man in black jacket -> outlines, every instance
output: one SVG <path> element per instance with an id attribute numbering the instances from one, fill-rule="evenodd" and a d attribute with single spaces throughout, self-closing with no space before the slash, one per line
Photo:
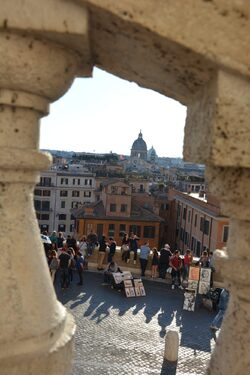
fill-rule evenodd
<path id="1" fill-rule="evenodd" d="M 159 276 L 160 278 L 165 279 L 166 275 L 166 271 L 169 266 L 170 257 L 172 256 L 172 253 L 168 244 L 166 244 L 163 246 L 165 247 L 160 250 L 159 267 Z"/>

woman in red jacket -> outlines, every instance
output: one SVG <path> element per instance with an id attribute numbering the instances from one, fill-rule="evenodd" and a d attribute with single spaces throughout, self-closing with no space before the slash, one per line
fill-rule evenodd
<path id="1" fill-rule="evenodd" d="M 176 288 L 175 287 L 175 281 L 177 277 L 178 282 L 178 286 L 180 289 L 184 289 L 183 288 L 181 285 L 181 275 L 182 263 L 182 259 L 180 258 L 180 254 L 179 250 L 175 250 L 174 254 L 170 259 L 170 265 L 172 268 L 172 273 L 171 271 L 172 279 L 172 289 Z"/>

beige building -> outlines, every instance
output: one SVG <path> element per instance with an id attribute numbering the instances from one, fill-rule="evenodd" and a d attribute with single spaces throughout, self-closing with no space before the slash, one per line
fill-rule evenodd
<path id="1" fill-rule="evenodd" d="M 175 235 L 175 246 L 183 252 L 188 248 L 191 249 L 194 255 L 199 257 L 203 250 L 210 250 L 214 251 L 226 247 L 229 233 L 229 222 L 228 218 L 222 215 L 219 203 L 216 199 L 209 194 L 187 193 L 183 193 L 172 189 L 169 194 L 169 200 L 172 201 L 172 222 L 170 225 L 171 230 Z"/>
<path id="2" fill-rule="evenodd" d="M 61 165 L 52 167 L 52 169 L 41 173 L 40 181 L 36 186 L 34 193 L 34 204 L 39 225 L 41 232 L 46 231 L 50 233 L 54 230 L 63 232 L 65 234 L 73 235 L 75 232 L 75 221 L 71 214 L 71 210 L 84 204 L 94 202 L 95 198 L 95 175 L 82 166 L 80 165 L 67 165 L 67 167 Z"/>

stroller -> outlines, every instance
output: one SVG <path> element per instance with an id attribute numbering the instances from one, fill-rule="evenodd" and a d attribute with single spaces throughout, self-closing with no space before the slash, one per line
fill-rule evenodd
<path id="1" fill-rule="evenodd" d="M 215 312 L 217 309 L 220 297 L 220 294 L 222 290 L 222 288 L 210 288 L 210 289 L 206 294 L 202 296 L 202 305 L 210 311 L 214 310 Z"/>

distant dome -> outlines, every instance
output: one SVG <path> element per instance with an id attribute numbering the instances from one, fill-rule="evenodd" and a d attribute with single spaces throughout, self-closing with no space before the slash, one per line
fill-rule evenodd
<path id="1" fill-rule="evenodd" d="M 155 163 L 157 161 L 158 157 L 155 150 L 153 146 L 149 149 L 148 154 L 148 159 L 151 163 Z"/>
<path id="2" fill-rule="evenodd" d="M 145 141 L 143 140 L 141 130 L 140 132 L 137 139 L 133 142 L 132 148 L 131 151 L 146 152 L 147 152 L 147 146 Z"/>

